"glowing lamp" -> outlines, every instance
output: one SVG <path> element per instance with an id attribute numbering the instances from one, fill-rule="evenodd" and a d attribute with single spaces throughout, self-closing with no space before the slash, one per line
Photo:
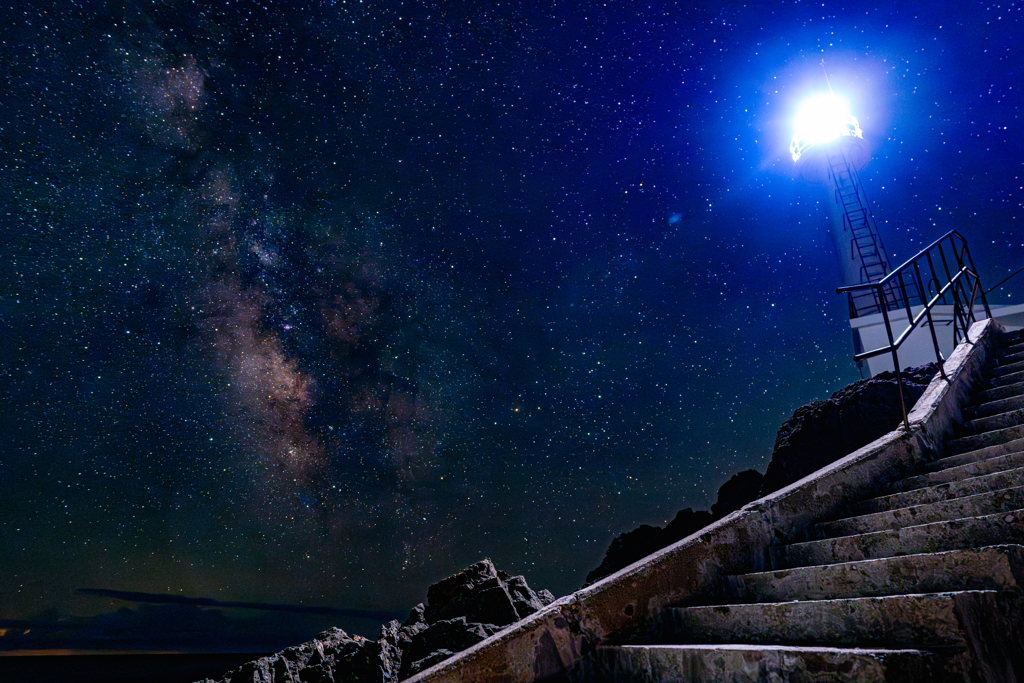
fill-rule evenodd
<path id="1" fill-rule="evenodd" d="M 794 121 L 794 135 L 791 141 L 790 149 L 794 162 L 799 160 L 801 156 L 808 148 L 826 144 L 845 136 L 863 138 L 857 119 L 850 114 L 847 102 L 831 92 L 813 96 L 803 102 L 797 111 Z"/>

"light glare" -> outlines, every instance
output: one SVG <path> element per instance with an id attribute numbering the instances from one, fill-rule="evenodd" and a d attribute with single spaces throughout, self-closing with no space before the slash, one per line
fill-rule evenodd
<path id="1" fill-rule="evenodd" d="M 804 150 L 809 147 L 826 143 L 845 135 L 861 137 L 861 132 L 857 120 L 849 113 L 849 105 L 844 99 L 830 92 L 810 97 L 801 104 L 794 118 L 794 134 L 791 144 L 791 152 L 795 161 L 799 159 Z"/>

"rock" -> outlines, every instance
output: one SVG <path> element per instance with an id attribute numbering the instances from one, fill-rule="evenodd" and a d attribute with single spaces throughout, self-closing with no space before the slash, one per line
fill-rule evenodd
<path id="1" fill-rule="evenodd" d="M 612 541 L 601 564 L 587 575 L 586 580 L 588 585 L 617 571 L 663 547 L 665 537 L 663 528 L 646 525 L 642 525 L 636 529 L 621 534 Z"/>
<path id="2" fill-rule="evenodd" d="M 506 582 L 506 587 L 512 599 L 513 606 L 520 620 L 542 608 L 546 603 L 542 602 L 539 596 L 529 588 L 524 577 L 521 575 L 510 577 Z"/>
<path id="3" fill-rule="evenodd" d="M 396 620 L 382 626 L 377 640 L 378 652 L 376 662 L 380 669 L 383 681 L 399 681 L 400 672 L 403 656 L 402 644 L 404 640 L 402 636 L 402 628 Z"/>
<path id="4" fill-rule="evenodd" d="M 314 640 L 269 656 L 245 663 L 221 679 L 223 683 L 314 683 L 333 681 L 339 663 L 358 660 L 365 650 L 373 644 L 360 636 L 350 636 L 340 629 L 334 628 L 322 633 Z M 364 670 L 363 674 L 349 677 L 354 681 L 369 681 Z"/>
<path id="5" fill-rule="evenodd" d="M 735 475 L 719 489 L 717 502 L 712 505 L 711 512 L 716 519 L 721 518 L 748 503 L 758 498 L 764 476 L 756 470 L 746 470 Z"/>
<path id="6" fill-rule="evenodd" d="M 837 392 L 827 401 L 817 401 L 801 407 L 779 429 L 774 450 L 760 490 L 761 497 L 782 488 L 827 465 L 895 429 L 902 420 L 899 393 L 894 372 L 885 372 L 868 379 L 856 382 Z M 904 370 L 902 376 L 907 412 L 920 397 L 938 369 L 936 362 Z"/>
<path id="7" fill-rule="evenodd" d="M 429 587 L 428 592 L 428 605 L 424 616 L 428 623 L 460 617 L 466 617 L 467 621 L 502 626 L 511 624 L 533 613 L 543 605 L 522 577 L 510 577 L 504 572 L 498 572 L 490 559 L 485 559 Z"/>
<path id="8" fill-rule="evenodd" d="M 431 658 L 430 666 L 444 658 L 436 659 L 437 653 L 442 652 L 454 653 L 472 646 L 499 631 L 500 627 L 490 624 L 470 622 L 464 616 L 453 619 L 437 621 L 415 635 L 407 647 L 403 649 L 403 660 L 410 662 L 409 666 L 402 671 L 401 679 L 407 678 L 414 673 L 415 665 L 419 664 L 421 668 L 425 668 L 422 663 Z"/>
<path id="9" fill-rule="evenodd" d="M 425 615 L 425 605 L 420 603 L 410 610 L 410 615 L 403 624 L 403 627 L 408 627 L 413 628 L 421 624 L 425 627 L 427 623 Z"/>
<path id="10" fill-rule="evenodd" d="M 413 663 L 404 674 L 403 678 L 411 676 L 436 664 L 454 655 L 456 653 L 443 649 L 434 652 L 424 658 Z"/>
<path id="11" fill-rule="evenodd" d="M 396 683 L 479 642 L 555 600 L 549 591 L 534 592 L 522 576 L 512 576 L 496 569 L 488 558 L 428 588 L 428 606 L 420 604 L 413 608 L 405 622 L 392 621 L 382 626 L 377 641 L 372 641 L 334 628 L 320 634 L 312 641 L 245 664 L 225 676 L 220 683 Z M 216 683 L 209 678 L 198 683 Z"/>
<path id="12" fill-rule="evenodd" d="M 601 564 L 586 577 L 586 585 L 589 585 L 699 530 L 714 521 L 714 517 L 706 511 L 695 511 L 690 507 L 678 512 L 673 520 L 665 528 L 643 525 L 632 531 L 624 533 L 614 539 L 609 547 Z"/>
<path id="13" fill-rule="evenodd" d="M 601 564 L 587 576 L 586 581 L 588 585 L 696 532 L 720 518 L 757 498 L 763 476 L 753 469 L 736 474 L 719 489 L 718 500 L 712 507 L 712 513 L 685 508 L 677 513 L 675 517 L 665 528 L 642 525 L 633 531 L 622 534 L 613 540 Z"/>
<path id="14" fill-rule="evenodd" d="M 677 512 L 676 516 L 665 528 L 666 545 L 680 540 L 705 527 L 714 521 L 714 517 L 711 513 L 701 510 L 695 511 L 689 507 Z"/>

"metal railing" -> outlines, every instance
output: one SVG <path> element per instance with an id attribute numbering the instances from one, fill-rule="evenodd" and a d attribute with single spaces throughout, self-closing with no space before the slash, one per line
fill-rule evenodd
<path id="1" fill-rule="evenodd" d="M 1001 287 L 1004 284 L 1012 278 L 1024 271 L 1024 266 L 1008 276 L 985 292 L 986 295 Z"/>
<path id="2" fill-rule="evenodd" d="M 925 320 L 929 328 L 941 377 L 948 380 L 943 367 L 944 359 L 941 353 L 931 310 L 938 304 L 953 305 L 953 347 L 959 343 L 961 332 L 965 341 L 971 343 L 967 335 L 970 325 L 975 321 L 974 307 L 979 294 L 987 317 L 991 319 L 991 311 L 965 240 L 955 229 L 937 240 L 878 281 L 841 287 L 835 291 L 842 293 L 871 289 L 881 301 L 884 290 L 888 287 L 895 287 L 903 306 L 891 312 L 895 314 L 902 310 L 906 313 L 907 327 L 895 338 L 888 306 L 880 306 L 889 344 L 876 349 L 856 354 L 853 360 L 860 361 L 887 353 L 892 355 L 904 426 L 910 430 L 898 356 L 898 349 Z M 921 294 L 918 313 L 913 314 L 912 299 L 908 294 L 908 281 L 914 285 Z M 947 248 L 952 251 L 951 257 L 947 258 Z"/>

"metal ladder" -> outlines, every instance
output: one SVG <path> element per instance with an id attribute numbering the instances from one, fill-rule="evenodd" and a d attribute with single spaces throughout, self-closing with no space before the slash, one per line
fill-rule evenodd
<path id="1" fill-rule="evenodd" d="M 878 281 L 891 271 L 891 266 L 875 222 L 874 217 L 856 172 L 842 151 L 825 152 L 834 184 L 836 201 L 844 210 L 844 232 L 850 231 L 850 259 L 860 261 L 860 282 L 864 283 Z M 903 294 L 895 282 L 884 289 L 881 298 L 875 290 L 865 290 L 850 294 L 850 317 L 857 317 L 881 311 L 883 297 L 886 310 L 893 310 L 904 306 Z M 920 303 L 921 299 L 915 282 L 905 283 L 906 294 L 911 304 Z"/>

